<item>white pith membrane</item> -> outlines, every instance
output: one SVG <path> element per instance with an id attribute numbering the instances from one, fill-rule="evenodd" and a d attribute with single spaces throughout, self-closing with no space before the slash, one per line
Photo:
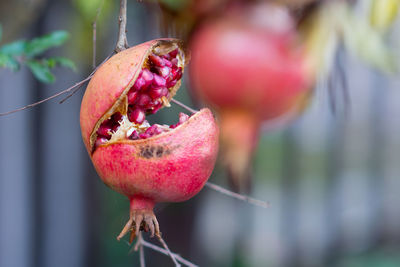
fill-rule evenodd
<path id="1" fill-rule="evenodd" d="M 99 146 L 114 143 L 123 140 L 131 140 L 146 139 L 164 132 L 170 131 L 189 119 L 189 116 L 183 113 L 179 113 L 179 123 L 171 125 L 150 124 L 145 118 L 147 115 L 156 113 L 159 109 L 165 106 L 170 107 L 169 101 L 179 86 L 179 82 L 182 77 L 185 60 L 185 54 L 176 43 L 164 43 L 154 47 L 144 62 L 141 70 L 135 82 L 130 88 L 125 95 L 122 96 L 112 108 L 113 113 L 102 121 L 97 130 L 94 134 L 96 138 L 93 148 L 93 152 Z"/>

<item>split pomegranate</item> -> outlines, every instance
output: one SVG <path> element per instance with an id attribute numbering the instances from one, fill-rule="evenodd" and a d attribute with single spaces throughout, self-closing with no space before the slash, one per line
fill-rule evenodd
<path id="1" fill-rule="evenodd" d="M 171 125 L 149 124 L 146 118 L 163 107 L 167 106 L 180 85 L 184 67 L 187 60 L 181 42 L 175 39 L 157 39 L 125 50 L 113 56 L 96 71 L 87 88 L 81 104 L 80 122 L 83 139 L 92 161 L 101 179 L 114 190 L 127 196 L 130 201 L 130 219 L 118 237 L 120 239 L 131 230 L 131 242 L 140 230 L 151 231 L 152 235 L 160 235 L 158 223 L 152 210 L 156 202 L 175 202 L 184 201 L 196 195 L 204 185 L 213 170 L 218 150 L 218 130 L 213 115 L 209 109 L 203 109 L 191 116 L 181 113 L 177 124 Z"/>
<path id="2" fill-rule="evenodd" d="M 261 123 L 267 123 L 283 117 L 295 117 L 300 111 L 311 93 L 312 73 L 307 67 L 304 52 L 300 43 L 293 20 L 285 7 L 266 3 L 253 5 L 244 5 L 235 6 L 226 13 L 213 20 L 207 22 L 195 32 L 191 42 L 192 60 L 190 70 L 191 85 L 194 90 L 194 94 L 216 108 L 220 119 L 221 127 L 221 139 L 223 158 L 232 179 L 231 182 L 236 190 L 249 191 L 249 166 L 253 152 L 257 144 Z"/>

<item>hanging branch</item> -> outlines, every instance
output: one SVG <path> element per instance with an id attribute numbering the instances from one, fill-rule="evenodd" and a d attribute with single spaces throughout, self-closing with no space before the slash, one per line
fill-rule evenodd
<path id="1" fill-rule="evenodd" d="M 137 241 L 131 251 L 133 250 L 137 251 L 137 249 L 140 249 L 140 246 L 148 248 L 168 256 L 170 255 L 168 251 L 167 250 L 160 247 L 144 240 L 143 237 L 141 239 Z M 199 266 L 185 259 L 179 255 L 170 251 L 170 252 L 177 261 L 187 266 L 192 267 L 199 267 Z M 129 245 L 130 245 L 128 241 L 127 243 Z"/>
<path id="2" fill-rule="evenodd" d="M 95 19 L 93 23 L 92 22 L 93 34 L 92 36 L 93 44 L 92 48 L 93 46 L 92 53 L 93 51 L 92 58 L 92 66 L 94 70 L 96 67 L 96 52 L 97 48 L 96 44 L 97 38 L 97 22 L 101 12 L 104 2 L 104 0 L 102 0 L 99 7 L 98 7 Z"/>
<path id="3" fill-rule="evenodd" d="M 24 106 L 20 108 L 9 111 L 8 112 L 0 113 L 0 116 L 4 116 L 21 111 L 31 108 L 48 101 L 53 99 L 64 94 L 68 93 L 72 91 L 72 93 L 64 99 L 59 102 L 62 103 L 67 99 L 73 95 L 75 93 L 82 87 L 84 83 L 88 82 L 93 76 L 97 69 L 106 61 L 110 58 L 112 54 L 107 57 L 107 58 L 103 60 L 103 62 L 92 71 L 89 75 L 89 76 L 82 80 L 76 83 L 72 86 L 62 91 L 51 96 L 34 103 Z"/>
<path id="4" fill-rule="evenodd" d="M 69 92 L 73 90 L 73 89 L 82 85 L 86 82 L 90 80 L 93 75 L 94 74 L 90 74 L 88 77 L 68 88 L 56 94 L 44 99 L 39 101 L 25 106 L 17 109 L 2 113 L 0 113 L 0 116 L 3 116 L 18 112 L 23 110 L 31 108 L 50 100 L 55 98 L 59 96 Z"/>
<path id="5" fill-rule="evenodd" d="M 119 28 L 118 39 L 115 50 L 117 53 L 122 51 L 128 48 L 129 47 L 128 45 L 126 33 L 127 9 L 127 0 L 121 0 L 120 3 L 119 23 Z"/>
<path id="6" fill-rule="evenodd" d="M 208 182 L 205 185 L 210 188 L 220 193 L 224 194 L 233 198 L 247 202 L 250 204 L 264 208 L 268 208 L 270 206 L 268 202 L 263 201 L 240 194 L 230 191 L 222 187 L 212 183 Z"/>
<path id="7" fill-rule="evenodd" d="M 134 250 L 137 251 L 138 251 L 139 248 L 139 252 L 140 262 L 140 267 L 145 267 L 144 249 L 143 248 L 143 239 L 142 232 L 139 232 L 137 242 L 135 243 Z"/>
<path id="8" fill-rule="evenodd" d="M 172 97 L 171 102 L 172 102 L 180 106 L 185 109 L 194 114 L 195 113 L 199 111 L 196 110 L 191 108 L 177 100 L 173 98 Z"/>
<path id="9" fill-rule="evenodd" d="M 181 267 L 181 266 L 177 261 L 176 256 L 175 258 L 175 254 L 172 253 L 166 243 L 161 236 L 162 235 L 157 235 L 157 237 L 159 241 L 167 252 L 170 257 L 174 263 L 176 267 Z"/>

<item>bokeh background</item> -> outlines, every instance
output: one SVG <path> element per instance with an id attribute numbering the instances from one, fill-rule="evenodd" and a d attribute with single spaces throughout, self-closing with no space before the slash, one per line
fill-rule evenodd
<path id="1" fill-rule="evenodd" d="M 233 199 L 205 188 L 194 198 L 184 203 L 157 205 L 155 212 L 158 217 L 163 235 L 171 250 L 200 266 L 301 266 L 390 267 L 400 266 L 400 104 L 400 82 L 396 75 L 386 76 L 364 65 L 340 48 L 335 60 L 333 86 L 321 81 L 317 85 L 313 101 L 306 113 L 290 126 L 263 133 L 254 161 L 254 186 L 252 196 L 270 202 L 271 208 L 263 209 Z M 54 100 L 28 110 L 0 118 L 0 267 L 26 267 L 117 266 L 140 266 L 137 253 L 130 253 L 131 248 L 125 239 L 119 243 L 115 238 L 128 218 L 129 203 L 125 198 L 105 186 L 97 176 L 81 141 L 79 125 L 79 111 L 84 88 L 62 105 Z M 3 43 L 22 38 L 31 38 L 59 29 L 67 30 L 71 37 L 64 47 L 51 50 L 49 54 L 66 56 L 75 61 L 78 67 L 77 73 L 64 69 L 56 69 L 57 83 L 45 85 L 35 80 L 26 68 L 16 73 L 0 68 L 0 112 L 11 110 L 51 95 L 86 77 L 91 72 L 92 52 L 92 24 L 100 1 L 23 0 L 7 1 L 1 0 L 0 5 L 0 22 L 3 27 Z M 160 29 L 161 11 L 156 5 L 140 3 L 128 0 L 128 41 L 131 46 L 161 36 Z M 118 1 L 105 1 L 97 23 L 97 63 L 101 62 L 113 50 L 117 37 Z M 174 266 L 167 256 L 145 249 L 147 266 Z M 153 120 L 174 123 L 182 109 L 174 105 L 154 116 Z M 224 170 L 218 165 L 209 181 L 227 186 Z M 339 75 L 343 71 L 346 75 L 351 102 L 346 103 Z M 186 85 L 181 88 L 176 98 L 184 103 L 192 105 Z M 398 27 L 394 27 L 393 37 L 398 37 Z M 335 113 L 331 108 L 332 97 L 335 101 Z M 392 43 L 399 48 L 399 41 Z"/>

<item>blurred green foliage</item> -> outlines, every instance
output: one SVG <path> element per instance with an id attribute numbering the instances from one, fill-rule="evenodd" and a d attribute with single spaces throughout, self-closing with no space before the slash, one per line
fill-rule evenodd
<path id="1" fill-rule="evenodd" d="M 31 71 L 35 77 L 35 78 L 44 83 L 51 83 L 55 81 L 55 77 L 50 70 L 57 66 L 65 67 L 75 71 L 77 69 L 73 61 L 63 57 L 52 57 L 46 58 L 41 55 L 51 48 L 61 46 L 68 40 L 69 36 L 68 32 L 59 30 L 33 39 L 29 41 L 24 40 L 20 40 L 5 44 L 0 47 L 0 67 L 7 68 L 17 72 L 20 69 L 22 65 L 26 65 Z M 2 31 L 0 27 L 0 41 Z"/>

